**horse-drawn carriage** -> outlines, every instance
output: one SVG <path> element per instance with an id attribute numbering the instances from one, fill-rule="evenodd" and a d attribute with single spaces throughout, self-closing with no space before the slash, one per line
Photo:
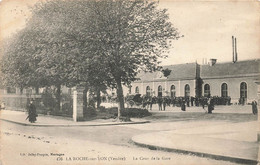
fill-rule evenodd
<path id="1" fill-rule="evenodd" d="M 128 107 L 131 107 L 138 106 L 142 105 L 143 99 L 141 96 L 141 94 L 136 94 L 134 95 L 130 95 L 126 96 L 126 103 Z"/>

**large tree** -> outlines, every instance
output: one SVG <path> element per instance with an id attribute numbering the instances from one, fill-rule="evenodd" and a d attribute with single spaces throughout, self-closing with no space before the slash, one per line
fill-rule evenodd
<path id="1" fill-rule="evenodd" d="M 55 86 L 56 88 L 57 109 L 60 109 L 60 99 L 61 87 L 62 85 L 73 86 L 85 86 L 84 95 L 86 96 L 87 91 L 93 87 L 98 91 L 105 88 L 106 75 L 97 55 L 93 51 L 93 45 L 88 45 L 88 38 L 91 31 L 87 31 L 85 25 L 89 23 L 88 12 L 88 3 L 94 3 L 82 0 L 74 1 L 69 1 L 55 0 L 42 3 L 38 3 L 32 10 L 32 16 L 26 25 L 26 28 L 19 32 L 11 43 L 4 56 L 3 70 L 6 84 L 15 85 L 15 86 L 19 85 L 28 87 L 41 86 Z M 84 97 L 84 104 L 87 105 L 86 100 L 88 100 Z M 49 82 L 42 81 L 43 78 Z M 17 65 L 18 63 L 22 65 Z"/>
<path id="2" fill-rule="evenodd" d="M 57 86 L 57 90 L 62 85 L 67 85 L 71 86 L 78 85 L 85 86 L 85 91 L 91 86 L 98 87 L 104 85 L 116 88 L 119 103 L 118 114 L 120 118 L 120 110 L 124 109 L 124 100 L 122 86 L 123 84 L 128 85 L 136 79 L 136 75 L 140 70 L 149 71 L 154 71 L 160 68 L 158 58 L 163 58 L 167 56 L 166 52 L 170 45 L 170 40 L 179 38 L 179 34 L 169 21 L 168 18 L 167 9 L 158 9 L 158 2 L 143 0 L 135 0 L 131 1 L 125 0 L 101 0 L 97 1 L 91 0 L 87 1 L 81 0 L 70 1 L 60 0 L 55 0 L 37 4 L 32 11 L 32 16 L 27 24 L 24 36 L 28 44 L 17 51 L 28 49 L 31 51 L 22 51 L 23 56 L 28 52 L 27 56 L 36 59 L 36 63 L 35 76 L 41 76 L 47 78 L 51 84 Z"/>
<path id="3" fill-rule="evenodd" d="M 27 24 L 31 30 L 36 30 L 40 33 L 48 33 L 39 41 L 45 46 L 43 50 L 36 55 L 44 59 L 40 62 L 38 71 L 43 74 L 47 74 L 47 77 L 51 77 L 52 82 L 57 85 L 77 86 L 81 86 L 85 87 L 83 101 L 84 105 L 84 112 L 86 111 L 87 101 L 86 94 L 90 88 L 94 88 L 98 91 L 106 88 L 106 83 L 111 81 L 109 77 L 107 76 L 99 56 L 99 52 L 95 50 L 96 46 L 89 42 L 89 38 L 91 31 L 87 29 L 91 19 L 89 16 L 89 4 L 95 1 L 86 1 L 82 0 L 70 1 L 55 0 L 37 4 L 33 9 L 33 16 Z"/>
<path id="4" fill-rule="evenodd" d="M 107 74 L 115 81 L 117 92 L 117 96 L 119 101 L 118 118 L 120 115 L 120 110 L 124 109 L 124 99 L 123 95 L 122 84 L 128 85 L 136 79 L 136 75 L 140 70 L 149 71 L 154 71 L 160 68 L 158 59 L 166 57 L 167 55 L 166 51 L 170 46 L 170 41 L 173 39 L 177 39 L 180 37 L 176 28 L 174 28 L 168 18 L 167 9 L 158 9 L 158 2 L 143 0 L 135 0 L 131 1 L 125 0 L 101 0 L 88 4 L 91 5 L 88 17 L 92 18 L 87 26 L 87 30 L 91 31 L 89 39 L 90 45 L 93 44 L 96 49 L 94 50 L 99 52 L 103 62 L 106 67 Z"/>

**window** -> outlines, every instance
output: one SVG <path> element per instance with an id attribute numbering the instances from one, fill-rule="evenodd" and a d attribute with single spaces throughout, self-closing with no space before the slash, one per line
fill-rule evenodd
<path id="1" fill-rule="evenodd" d="M 205 84 L 204 87 L 204 97 L 210 97 L 210 85 L 209 84 Z"/>
<path id="2" fill-rule="evenodd" d="M 149 86 L 147 86 L 146 89 L 146 96 L 151 96 L 151 90 Z"/>
<path id="3" fill-rule="evenodd" d="M 139 89 L 138 85 L 135 89 L 135 93 L 138 94 L 139 94 Z"/>
<path id="4" fill-rule="evenodd" d="M 189 97 L 190 95 L 190 87 L 187 83 L 185 86 L 185 97 Z"/>
<path id="5" fill-rule="evenodd" d="M 243 81 L 240 85 L 240 98 L 247 98 L 247 84 L 244 82 Z"/>
<path id="6" fill-rule="evenodd" d="M 16 92 L 16 88 L 8 87 L 7 88 L 7 93 L 10 94 L 15 94 Z"/>
<path id="7" fill-rule="evenodd" d="M 221 86 L 221 97 L 228 97 L 228 88 L 226 83 L 223 83 Z"/>
<path id="8" fill-rule="evenodd" d="M 173 84 L 171 87 L 170 93 L 171 91 L 171 97 L 175 97 L 176 95 L 175 86 Z"/>
<path id="9" fill-rule="evenodd" d="M 162 97 L 162 86 L 158 86 L 158 97 Z"/>

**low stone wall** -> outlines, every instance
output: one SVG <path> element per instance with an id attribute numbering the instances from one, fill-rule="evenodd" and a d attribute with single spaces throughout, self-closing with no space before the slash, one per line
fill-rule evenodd
<path id="1" fill-rule="evenodd" d="M 28 98 L 24 95 L 5 95 L 1 96 L 1 101 L 4 102 L 5 108 L 5 109 L 18 110 L 22 111 L 26 111 L 27 101 Z"/>
<path id="2" fill-rule="evenodd" d="M 25 95 L 21 94 L 20 95 L 14 94 L 7 94 L 5 95 L 1 95 L 1 97 L 0 101 L 4 103 L 4 105 L 5 109 L 19 111 L 27 111 L 27 106 L 30 100 L 30 99 L 34 99 L 34 103 L 36 107 L 38 115 L 39 114 L 49 114 L 57 116 L 63 116 L 63 115 L 72 117 L 72 104 L 70 109 L 70 105 L 71 103 L 67 101 L 63 101 L 61 107 L 61 111 L 55 112 L 57 111 L 50 112 L 50 110 L 45 107 L 42 101 L 42 99 L 41 95 L 33 95 L 29 97 Z"/>

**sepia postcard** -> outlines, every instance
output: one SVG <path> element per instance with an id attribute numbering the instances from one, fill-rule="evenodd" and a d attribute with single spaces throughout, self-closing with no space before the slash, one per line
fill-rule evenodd
<path id="1" fill-rule="evenodd" d="M 259 114 L 260 94 L 260 2 L 256 0 L 223 0 L 211 1 L 201 0 L 197 1 L 191 0 L 0 0 L 0 165 L 104 165 L 108 164 L 119 165 L 145 165 L 213 165 L 260 164 L 260 118 Z"/>

